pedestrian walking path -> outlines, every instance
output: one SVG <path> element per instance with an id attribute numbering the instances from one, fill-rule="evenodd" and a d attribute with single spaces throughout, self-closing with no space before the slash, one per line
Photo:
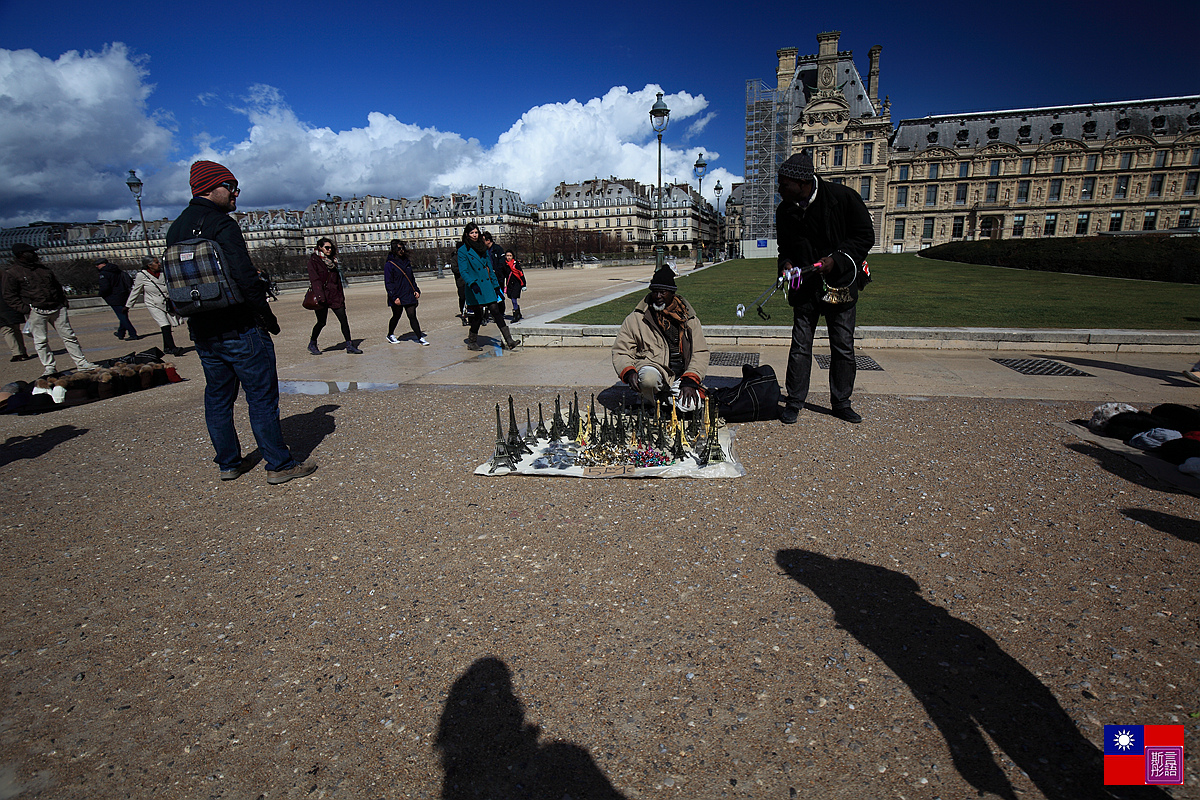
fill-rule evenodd
<path id="1" fill-rule="evenodd" d="M 465 349 L 466 329 L 455 316 L 456 294 L 452 278 L 418 275 L 421 294 L 419 317 L 432 346 L 423 347 L 410 337 L 391 345 L 385 340 L 388 313 L 381 282 L 354 283 L 346 290 L 349 319 L 363 356 L 334 349 L 341 337 L 333 325 L 322 333 L 320 357 L 306 352 L 314 315 L 301 307 L 302 290 L 286 290 L 273 305 L 284 332 L 275 340 L 281 380 L 391 384 L 604 387 L 616 382 L 609 351 L 617 326 L 581 326 L 555 322 L 574 310 L 631 292 L 648 283 L 648 265 L 566 270 L 529 270 L 529 287 L 520 301 L 524 319 L 512 329 L 526 344 L 514 352 L 502 351 L 494 324 L 481 329 L 482 354 Z M 862 327 L 858 332 L 859 369 L 855 394 L 980 397 L 1049 400 L 1200 403 L 1200 387 L 1181 375 L 1200 356 L 1200 332 L 955 329 Z M 709 322 L 704 326 L 713 353 L 728 353 L 727 366 L 712 366 L 713 379 L 736 380 L 745 360 L 772 365 L 782 381 L 785 374 L 790 327 L 733 326 Z M 116 323 L 107 309 L 80 309 L 71 316 L 87 355 L 93 360 L 113 357 L 140 345 L 117 341 L 110 332 Z M 40 366 L 34 361 L 0 366 L 5 381 L 36 378 Z M 182 375 L 200 378 L 199 362 L 192 352 L 179 359 Z M 141 331 L 154 330 L 143 308 L 131 313 Z M 814 392 L 823 390 L 823 371 L 816 372 Z M 160 345 L 158 335 L 143 337 L 144 346 Z M 407 334 L 407 320 L 401 320 L 397 335 Z M 827 354 L 819 334 L 816 354 Z"/>

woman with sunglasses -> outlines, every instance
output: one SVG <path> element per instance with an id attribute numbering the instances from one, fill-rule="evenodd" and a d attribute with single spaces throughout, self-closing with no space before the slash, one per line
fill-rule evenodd
<path id="1" fill-rule="evenodd" d="M 326 323 L 329 310 L 333 311 L 339 322 L 345 341 L 346 353 L 359 354 L 363 353 L 353 342 L 345 308 L 345 301 L 340 264 L 336 255 L 336 248 L 330 239 L 323 237 L 318 240 L 315 251 L 310 257 L 308 265 L 308 273 L 312 298 L 315 303 L 316 323 L 313 328 L 308 349 L 313 355 L 320 355 L 322 351 L 318 345 L 318 336 Z"/>

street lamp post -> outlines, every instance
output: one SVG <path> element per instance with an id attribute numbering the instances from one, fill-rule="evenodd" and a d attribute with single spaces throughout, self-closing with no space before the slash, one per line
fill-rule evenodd
<path id="1" fill-rule="evenodd" d="M 704 160 L 703 153 L 700 153 L 697 160 L 694 165 L 694 174 L 698 181 L 698 193 L 700 198 L 697 210 L 697 214 L 698 234 L 696 252 L 696 268 L 702 267 L 703 259 L 704 238 L 703 223 L 703 205 L 702 180 L 707 170 L 707 164 Z"/>
<path id="2" fill-rule="evenodd" d="M 723 191 L 723 188 L 718 180 L 714 188 L 716 206 L 715 211 L 717 231 L 717 251 L 723 255 L 723 227 L 721 223 L 720 202 L 720 196 Z"/>
<path id="3" fill-rule="evenodd" d="M 131 169 L 126 184 L 135 196 L 139 212 L 147 255 L 153 256 L 150 245 L 141 202 L 143 183 L 136 175 L 135 170 Z"/>
<path id="4" fill-rule="evenodd" d="M 656 270 L 662 268 L 665 262 L 664 241 L 664 233 L 662 223 L 662 182 L 661 165 L 662 133 L 668 125 L 670 110 L 663 100 L 663 93 L 658 91 L 656 102 L 649 111 L 653 130 L 657 133 L 658 145 L 658 197 L 655 242 L 656 262 Z"/>

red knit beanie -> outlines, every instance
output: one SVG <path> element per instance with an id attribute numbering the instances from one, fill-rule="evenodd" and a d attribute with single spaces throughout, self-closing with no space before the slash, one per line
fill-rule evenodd
<path id="1" fill-rule="evenodd" d="M 236 181 L 235 176 L 223 165 L 210 161 L 197 161 L 191 165 L 190 176 L 191 191 L 193 196 L 205 195 L 218 185 L 226 181 Z"/>

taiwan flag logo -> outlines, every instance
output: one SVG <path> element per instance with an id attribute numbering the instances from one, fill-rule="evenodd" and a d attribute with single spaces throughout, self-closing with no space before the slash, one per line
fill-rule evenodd
<path id="1" fill-rule="evenodd" d="M 1104 785 L 1181 785 L 1183 780 L 1184 725 L 1104 725 Z"/>

